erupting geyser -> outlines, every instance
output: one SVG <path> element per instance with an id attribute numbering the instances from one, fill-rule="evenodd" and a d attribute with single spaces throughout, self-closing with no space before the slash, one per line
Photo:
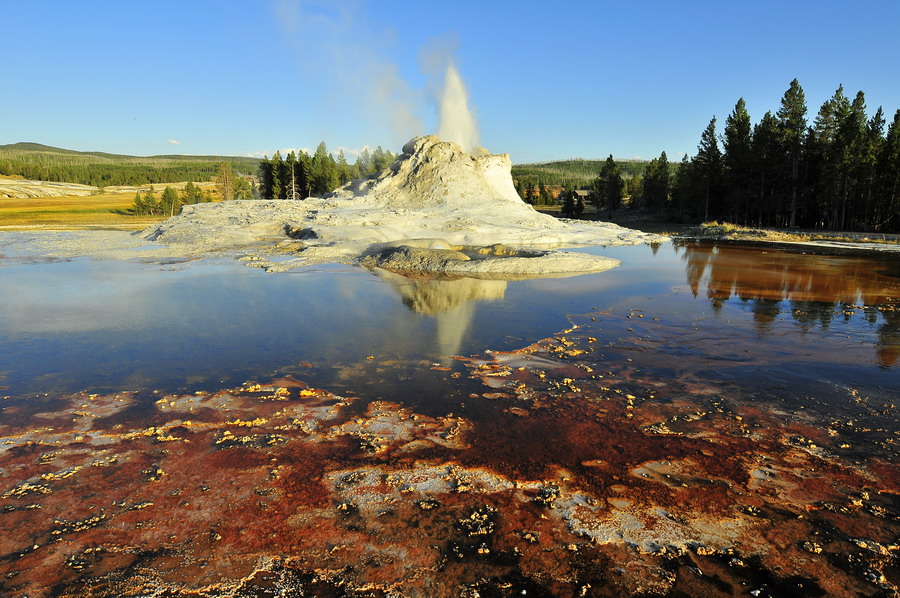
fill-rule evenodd
<path id="1" fill-rule="evenodd" d="M 454 142 L 460 145 L 465 152 L 472 153 L 479 145 L 479 136 L 477 126 L 473 115 L 468 105 L 468 94 L 460 76 L 454 65 L 450 63 L 446 71 L 444 84 L 439 103 L 440 119 L 438 135 L 442 140 Z"/>

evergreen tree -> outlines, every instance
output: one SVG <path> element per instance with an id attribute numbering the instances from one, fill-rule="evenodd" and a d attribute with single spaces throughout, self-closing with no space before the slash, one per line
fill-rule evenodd
<path id="1" fill-rule="evenodd" d="M 571 183 L 568 183 L 560 195 L 562 198 L 562 206 L 561 211 L 563 215 L 570 218 L 575 215 L 576 205 L 574 189 Z"/>
<path id="2" fill-rule="evenodd" d="M 650 161 L 644 174 L 641 193 L 644 209 L 653 212 L 661 210 L 667 205 L 670 185 L 669 180 L 669 166 L 666 152 L 664 150 L 658 159 L 655 158 Z"/>
<path id="3" fill-rule="evenodd" d="M 180 200 L 183 205 L 186 205 L 200 203 L 204 201 L 204 197 L 201 189 L 192 182 L 188 182 L 182 190 Z"/>
<path id="4" fill-rule="evenodd" d="M 155 190 L 152 184 L 144 195 L 143 201 L 148 210 L 147 214 L 154 215 L 159 215 L 159 204 L 155 194 Z"/>
<path id="5" fill-rule="evenodd" d="M 860 199 L 865 187 L 865 165 L 867 149 L 867 136 L 866 127 L 867 123 L 865 99 L 863 92 L 859 91 L 851 104 L 849 112 L 839 128 L 838 136 L 840 144 L 843 150 L 841 160 L 842 193 L 840 199 L 840 212 L 835 214 L 839 229 L 857 229 L 856 215 L 857 207 L 862 203 Z"/>
<path id="6" fill-rule="evenodd" d="M 811 173 L 816 202 L 817 223 L 827 227 L 837 226 L 836 216 L 839 212 L 840 199 L 843 194 L 843 184 L 841 172 L 844 151 L 841 145 L 840 128 L 850 112 L 850 101 L 845 95 L 841 84 L 831 98 L 823 103 L 819 110 L 813 127 L 812 140 L 808 154 L 812 162 Z"/>
<path id="7" fill-rule="evenodd" d="M 132 213 L 139 215 L 154 215 L 157 211 L 157 207 L 152 198 L 148 201 L 146 195 L 142 195 L 140 192 L 136 192 L 132 208 Z"/>
<path id="8" fill-rule="evenodd" d="M 799 203 L 798 197 L 800 190 L 800 165 L 802 158 L 803 139 L 806 129 L 806 116 L 807 110 L 804 91 L 795 77 L 782 99 L 781 105 L 776 115 L 779 121 L 779 127 L 790 183 L 789 226 L 796 226 Z"/>
<path id="9" fill-rule="evenodd" d="M 601 169 L 598 186 L 602 194 L 602 200 L 607 210 L 608 215 L 608 219 L 611 219 L 613 211 L 619 208 L 622 199 L 624 195 L 624 180 L 621 175 L 621 169 L 610 154 Z"/>
<path id="10" fill-rule="evenodd" d="M 746 223 L 748 216 L 747 211 L 749 207 L 748 196 L 751 177 L 751 120 L 743 98 L 740 98 L 735 106 L 734 111 L 727 117 L 724 131 L 723 144 L 724 148 L 723 162 L 727 200 L 727 210 L 730 220 L 734 222 L 740 221 Z"/>
<path id="11" fill-rule="evenodd" d="M 521 190 L 520 195 L 525 203 L 533 205 L 534 201 L 532 194 L 532 187 L 530 183 L 525 183 L 521 185 Z"/>
<path id="12" fill-rule="evenodd" d="M 372 166 L 372 158 L 368 147 L 364 147 L 358 156 L 356 162 L 357 168 L 361 177 L 365 177 L 374 172 L 374 168 Z"/>
<path id="13" fill-rule="evenodd" d="M 162 214 L 170 217 L 179 212 L 181 208 L 181 202 L 178 194 L 175 190 L 168 186 L 166 186 L 162 193 L 159 203 L 159 210 Z"/>
<path id="14" fill-rule="evenodd" d="M 539 186 L 539 201 L 540 205 L 550 205 L 552 199 L 550 195 L 549 191 L 543 181 L 540 181 Z"/>
<path id="15" fill-rule="evenodd" d="M 282 183 L 284 176 L 284 162 L 279 150 L 276 150 L 271 160 L 272 184 L 270 198 L 275 199 L 282 199 L 286 198 L 286 190 Z"/>
<path id="16" fill-rule="evenodd" d="M 885 122 L 883 110 L 880 105 L 875 114 L 868 122 L 866 128 L 866 141 L 863 158 L 862 173 L 864 180 L 864 193 L 865 207 L 861 223 L 862 227 L 870 227 L 873 221 L 876 202 L 875 195 L 877 187 L 877 176 L 878 160 L 885 142 L 884 131 Z"/>
<path id="17" fill-rule="evenodd" d="M 778 126 L 778 121 L 771 112 L 767 112 L 754 128 L 751 143 L 753 162 L 753 178 L 750 184 L 756 197 L 755 206 L 749 206 L 748 211 L 756 216 L 757 226 L 771 225 L 775 223 L 776 210 L 778 175 L 782 161 L 781 149 Z"/>
<path id="18" fill-rule="evenodd" d="M 263 199 L 269 199 L 274 197 L 273 192 L 274 184 L 273 165 L 266 155 L 260 161 L 257 174 L 259 189 L 259 196 Z"/>
<path id="19" fill-rule="evenodd" d="M 250 182 L 248 179 L 241 176 L 237 176 L 234 178 L 233 199 L 240 200 L 253 199 L 253 190 Z"/>
<path id="20" fill-rule="evenodd" d="M 698 196 L 695 180 L 695 164 L 684 154 L 675 173 L 674 182 L 672 189 L 672 204 L 681 221 L 692 220 L 696 217 L 696 207 L 698 204 Z"/>
<path id="21" fill-rule="evenodd" d="M 351 170 L 343 150 L 340 150 L 337 161 L 338 179 L 340 185 L 343 185 L 351 179 Z"/>
<path id="22" fill-rule="evenodd" d="M 895 113 L 879 153 L 877 161 L 878 165 L 878 171 L 875 184 L 877 201 L 874 209 L 873 228 L 877 231 L 887 231 L 900 229 L 900 108 Z"/>
<path id="23" fill-rule="evenodd" d="M 388 167 L 393 161 L 393 155 L 388 151 L 383 150 L 381 146 L 378 146 L 372 155 L 372 164 L 374 172 L 379 173 Z"/>
<path id="24" fill-rule="evenodd" d="M 722 176 L 722 156 L 715 133 L 716 118 L 714 115 L 707 127 L 702 134 L 697 153 L 693 160 L 693 172 L 699 177 L 696 181 L 700 184 L 701 194 L 704 199 L 704 221 L 708 221 L 711 212 L 718 213 L 720 194 L 720 187 Z"/>
<path id="25" fill-rule="evenodd" d="M 327 152 L 327 148 L 324 141 L 318 145 L 315 153 L 312 158 L 311 165 L 311 180 L 312 194 L 318 196 L 322 195 L 331 191 L 338 187 L 339 181 L 336 163 L 331 155 Z"/>

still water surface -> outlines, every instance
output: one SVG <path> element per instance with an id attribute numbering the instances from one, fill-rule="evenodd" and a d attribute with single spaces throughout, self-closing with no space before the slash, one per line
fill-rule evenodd
<path id="1" fill-rule="evenodd" d="M 408 279 L 387 272 L 377 276 L 353 267 L 336 265 L 274 275 L 226 261 L 210 260 L 167 265 L 86 260 L 36 263 L 0 262 L 0 383 L 12 397 L 51 392 L 138 390 L 185 391 L 226 387 L 289 372 L 320 384 L 360 385 L 369 374 L 357 367 L 368 360 L 389 365 L 426 360 L 446 364 L 450 356 L 517 349 L 569 327 L 568 315 L 597 313 L 580 321 L 610 346 L 609 359 L 626 359 L 635 352 L 654 356 L 649 364 L 662 374 L 689 367 L 768 388 L 826 382 L 896 389 L 900 387 L 900 269 L 897 258 L 828 256 L 730 246 L 664 244 L 657 247 L 591 248 L 587 251 L 622 259 L 622 267 L 603 273 L 567 278 L 509 281 Z"/>

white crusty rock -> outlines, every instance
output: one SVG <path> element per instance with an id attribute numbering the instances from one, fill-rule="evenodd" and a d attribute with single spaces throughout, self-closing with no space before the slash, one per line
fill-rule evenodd
<path id="1" fill-rule="evenodd" d="M 443 271 L 461 274 L 545 274 L 599 271 L 615 266 L 616 261 L 581 253 L 557 255 L 549 249 L 581 245 L 628 245 L 665 239 L 607 223 L 561 220 L 535 211 L 517 196 L 512 182 L 510 158 L 507 154 L 474 156 L 463 151 L 456 143 L 440 141 L 435 135 L 415 138 L 404 146 L 402 155 L 381 175 L 351 182 L 322 198 L 311 197 L 301 201 L 276 200 L 236 201 L 185 206 L 181 214 L 147 229 L 144 238 L 168 245 L 178 244 L 204 250 L 235 250 L 253 253 L 254 249 L 279 245 L 303 249 L 294 260 L 281 263 L 285 268 L 326 261 L 352 262 L 364 256 L 377 262 L 380 250 L 408 245 L 426 249 L 460 249 L 501 244 L 515 248 L 543 251 L 512 257 L 491 256 L 471 264 L 451 263 L 446 254 L 437 254 L 430 260 L 423 251 L 415 252 L 416 268 L 405 268 L 397 262 L 404 254 L 389 251 L 397 270 L 414 270 L 431 262 L 441 265 Z M 439 241 L 439 246 L 428 247 L 428 239 Z M 269 262 L 270 269 L 279 269 L 278 263 Z"/>

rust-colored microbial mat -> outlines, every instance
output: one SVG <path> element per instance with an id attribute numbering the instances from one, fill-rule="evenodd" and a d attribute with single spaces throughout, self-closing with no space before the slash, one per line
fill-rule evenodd
<path id="1" fill-rule="evenodd" d="M 643 381 L 635 371 L 600 372 L 590 358 L 598 341 L 571 330 L 521 351 L 465 361 L 466 372 L 478 383 L 459 412 L 429 417 L 397 403 L 338 396 L 289 378 L 212 393 L 156 397 L 152 403 L 133 394 L 77 395 L 35 406 L 1 429 L 0 571 L 4 594 L 26 596 L 217 595 L 418 596 L 541 595 L 566 596 L 667 595 L 875 596 L 896 593 L 899 481 L 891 432 L 859 429 L 852 421 L 788 412 L 775 404 L 741 402 L 708 385 L 679 388 Z M 479 424 L 464 415 L 468 404 L 479 405 Z"/>

